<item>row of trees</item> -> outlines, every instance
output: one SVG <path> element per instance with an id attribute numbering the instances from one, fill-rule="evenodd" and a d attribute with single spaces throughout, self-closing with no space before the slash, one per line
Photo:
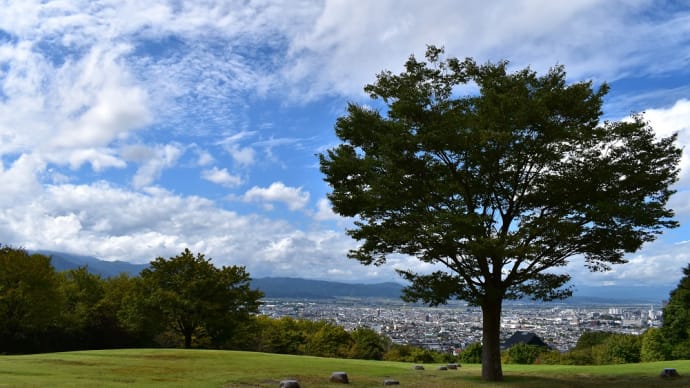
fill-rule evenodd
<path id="1" fill-rule="evenodd" d="M 544 361 L 554 363 L 548 359 L 558 359 L 558 363 L 577 364 L 601 364 L 647 362 L 680 359 L 690 359 L 690 265 L 683 270 L 684 275 L 675 289 L 671 291 L 669 300 L 663 311 L 663 319 L 661 328 L 649 328 L 641 336 L 598 332 L 585 333 L 581 336 L 574 350 L 564 354 L 541 357 Z"/>
<path id="2" fill-rule="evenodd" d="M 350 332 L 335 324 L 287 318 L 275 319 L 257 315 L 262 293 L 249 287 L 250 277 L 243 267 L 234 266 L 217 268 L 201 254 L 194 255 L 188 249 L 171 259 L 157 258 L 136 278 L 124 274 L 110 278 L 102 278 L 82 268 L 60 272 L 54 270 L 48 257 L 0 245 L 0 353 L 24 353 L 120 347 L 196 347 L 231 349 L 314 356 L 419 362 L 446 362 L 454 360 L 450 356 L 411 346 L 395 345 L 387 338 L 368 328 L 359 328 Z"/>
<path id="3" fill-rule="evenodd" d="M 594 331 L 583 333 L 579 339 L 574 349 L 564 353 L 532 345 L 520 344 L 512 347 L 502 353 L 502 361 L 506 363 L 529 364 L 537 362 L 547 364 L 584 365 L 614 364 L 661 361 L 680 359 L 690 359 L 690 265 L 682 270 L 684 274 L 677 287 L 670 293 L 670 298 L 663 310 L 663 322 L 660 328 L 653 327 L 648 329 L 641 335 Z M 469 346 L 459 357 L 462 362 L 479 362 L 482 352 L 482 345 L 478 343 Z"/>
<path id="4" fill-rule="evenodd" d="M 137 277 L 123 275 L 105 279 L 82 268 L 60 272 L 54 270 L 49 257 L 6 246 L 0 246 L 0 353 L 18 353 L 81 349 L 147 346 L 181 346 L 190 347 L 194 344 L 219 348 L 231 345 L 235 334 L 250 322 L 252 317 L 258 310 L 262 292 L 250 288 L 250 278 L 244 267 L 233 266 L 217 268 L 201 254 L 194 256 L 188 249 L 171 259 L 157 258 Z"/>
<path id="5" fill-rule="evenodd" d="M 389 338 L 380 334 L 369 328 L 363 326 L 349 332 L 339 325 L 324 321 L 299 320 L 288 317 L 274 319 L 259 315 L 247 328 L 252 335 L 240 336 L 244 342 L 235 344 L 238 349 L 283 354 L 308 355 L 326 357 L 397 361 L 423 363 L 440 362 L 452 362 L 457 359 L 449 354 L 432 351 L 409 345 L 393 344 Z"/>

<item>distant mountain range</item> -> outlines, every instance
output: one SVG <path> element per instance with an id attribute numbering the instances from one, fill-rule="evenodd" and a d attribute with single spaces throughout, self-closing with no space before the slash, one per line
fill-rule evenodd
<path id="1" fill-rule="evenodd" d="M 89 256 L 85 256 L 60 252 L 44 250 L 37 250 L 30 253 L 39 253 L 51 257 L 51 262 L 56 271 L 63 271 L 78 268 L 84 266 L 92 273 L 101 275 L 103 277 L 110 277 L 125 273 L 133 276 L 139 274 L 144 269 L 148 267 L 148 264 L 136 264 L 120 261 L 109 261 L 101 260 L 95 257 Z"/>
<path id="2" fill-rule="evenodd" d="M 389 282 L 373 284 L 356 284 L 340 282 L 283 277 L 254 278 L 251 283 L 253 288 L 261 289 L 267 298 L 320 299 L 343 298 L 378 298 L 399 299 L 403 285 L 393 282 Z M 603 286 L 599 287 L 577 287 L 576 295 L 562 302 L 572 304 L 631 303 L 658 303 L 668 298 L 672 287 L 668 286 Z M 38 250 L 31 253 L 40 253 L 51 257 L 54 268 L 58 271 L 62 271 L 86 266 L 90 272 L 106 277 L 111 277 L 123 273 L 136 276 L 149 264 L 135 264 L 119 261 L 106 261 L 90 256 L 85 256 L 46 250 Z"/>
<path id="3" fill-rule="evenodd" d="M 376 298 L 399 299 L 401 295 L 402 285 L 397 283 L 391 282 L 372 284 L 356 284 L 304 279 L 298 278 L 277 277 L 273 278 L 260 278 L 252 280 L 252 287 L 259 289 L 264 292 L 267 298 L 293 298 L 316 299 L 324 299 L 350 297 L 355 298 Z"/>

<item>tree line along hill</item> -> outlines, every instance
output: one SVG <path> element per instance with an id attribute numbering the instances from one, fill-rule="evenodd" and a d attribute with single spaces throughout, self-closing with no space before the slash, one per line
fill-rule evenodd
<path id="1" fill-rule="evenodd" d="M 0 245 L 0 352 L 9 354 L 130 347 L 186 347 L 243 350 L 273 353 L 418 362 L 481 362 L 482 344 L 471 344 L 457 356 L 405 345 L 395 344 L 388 338 L 365 326 L 349 331 L 331 322 L 295 319 L 288 317 L 276 319 L 257 314 L 264 293 L 251 285 L 244 267 L 216 267 L 202 254 L 193 254 L 187 249 L 175 257 L 155 259 L 137 275 L 131 276 L 124 273 L 109 278 L 88 272 L 85 266 L 58 272 L 51 264 L 51 257 Z M 588 333 L 580 338 L 575 349 L 566 353 L 521 345 L 507 349 L 503 357 L 505 362 L 524 363 L 589 364 L 690 359 L 690 266 L 683 270 L 684 276 L 664 309 L 663 327 L 649 329 L 642 336 L 608 333 Z M 296 279 L 273 279 L 281 288 L 292 287 Z"/>

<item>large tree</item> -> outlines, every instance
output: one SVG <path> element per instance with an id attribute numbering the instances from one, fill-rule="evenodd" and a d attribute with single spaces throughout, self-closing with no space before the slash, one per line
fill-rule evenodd
<path id="1" fill-rule="evenodd" d="M 567 284 L 571 277 L 562 270 L 571 257 L 581 258 L 589 269 L 596 271 L 608 270 L 611 264 L 626 263 L 624 255 L 653 240 L 665 228 L 678 226 L 666 205 L 676 180 L 681 152 L 674 144 L 676 136 L 658 139 L 640 114 L 628 120 L 600 123 L 603 99 L 609 87 L 604 84 L 595 89 L 590 81 L 568 84 L 563 66 L 556 66 L 542 76 L 528 68 L 510 73 L 507 62 L 477 64 L 473 59 L 442 58 L 443 50 L 432 46 L 427 49 L 426 62 L 410 57 L 400 75 L 385 70 L 364 90 L 384 108 L 383 112 L 366 105 L 349 104 L 346 115 L 337 120 L 334 130 L 343 143 L 320 155 L 320 167 L 332 189 L 329 197 L 336 212 L 356 219 L 349 235 L 363 243 L 348 255 L 364 264 L 382 265 L 392 254 L 412 255 L 438 269 L 432 273 L 418 273 L 411 270 L 398 271 L 410 284 L 405 290 L 405 298 L 435 305 L 457 298 L 482 307 L 483 317 L 482 377 L 487 380 L 502 380 L 499 342 L 502 301 L 526 297 L 543 300 L 568 297 L 573 292 Z"/>
<path id="2" fill-rule="evenodd" d="M 167 325 L 183 337 L 185 348 L 191 348 L 194 334 L 208 335 L 217 344 L 232 332 L 234 326 L 248 319 L 250 315 L 256 313 L 260 304 L 259 299 L 264 296 L 262 292 L 250 288 L 250 277 L 243 266 L 234 266 L 217 268 L 201 252 L 195 256 L 186 248 L 182 253 L 169 259 L 160 257 L 151 262 L 149 267 L 141 272 L 142 282 L 149 296 L 148 307 L 155 309 L 158 316 L 162 317 Z"/>

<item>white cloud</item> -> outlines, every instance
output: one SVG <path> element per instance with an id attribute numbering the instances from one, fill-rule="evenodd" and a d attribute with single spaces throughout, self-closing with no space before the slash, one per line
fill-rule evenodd
<path id="1" fill-rule="evenodd" d="M 31 154 L 22 154 L 15 160 L 11 164 L 8 168 L 4 167 L 0 169 L 0 186 L 3 190 L 0 190 L 0 208 L 6 207 L 7 208 L 22 204 L 30 200 L 34 195 L 42 190 L 41 185 L 37 178 L 38 175 L 44 171 L 46 167 L 45 162 L 35 155 Z"/>
<path id="2" fill-rule="evenodd" d="M 659 136 L 666 137 L 674 133 L 678 133 L 678 145 L 684 150 L 681 160 L 681 173 L 679 186 L 686 189 L 690 189 L 690 100 L 686 99 L 677 100 L 674 105 L 668 108 L 650 109 L 646 110 L 644 116 L 649 122 Z"/>
<path id="3" fill-rule="evenodd" d="M 658 241 L 645 247 L 637 253 L 628 257 L 629 263 L 612 266 L 611 271 L 590 273 L 585 267 L 582 259 L 575 259 L 566 267 L 568 272 L 573 278 L 576 286 L 598 286 L 604 283 L 612 285 L 632 285 L 636 286 L 653 285 L 675 285 L 682 274 L 682 270 L 690 261 L 690 250 L 687 243 L 669 244 L 662 241 Z"/>
<path id="4" fill-rule="evenodd" d="M 266 188 L 262 188 L 255 186 L 248 190 L 243 196 L 243 200 L 247 202 L 257 201 L 270 203 L 275 202 L 284 202 L 290 210 L 298 210 L 304 208 L 308 202 L 310 193 L 302 191 L 302 187 L 296 188 L 287 186 L 281 182 L 275 182 Z"/>
<path id="5" fill-rule="evenodd" d="M 168 144 L 166 145 L 158 145 L 154 147 L 149 147 L 141 145 L 126 147 L 123 150 L 123 156 L 129 160 L 140 164 L 132 180 L 132 185 L 136 188 L 142 188 L 151 184 L 159 178 L 164 169 L 173 167 L 184 151 L 182 147 L 176 144 Z"/>
<path id="6" fill-rule="evenodd" d="M 556 64 L 565 64 L 571 77 L 613 81 L 628 73 L 652 74 L 673 69 L 684 69 L 688 54 L 676 54 L 688 41 L 690 26 L 688 13 L 679 12 L 661 21 L 639 16 L 651 5 L 645 1 L 631 2 L 595 0 L 562 3 L 539 0 L 476 2 L 459 5 L 454 1 L 438 1 L 422 6 L 413 1 L 386 0 L 360 3 L 353 7 L 350 1 L 336 0 L 326 2 L 322 11 L 307 30 L 287 31 L 290 37 L 289 66 L 284 67 L 284 75 L 297 89 L 311 96 L 336 93 L 360 96 L 362 86 L 372 81 L 375 74 L 384 69 L 399 71 L 410 52 L 422 57 L 426 43 L 445 46 L 449 55 L 463 58 L 470 55 L 479 61 L 509 59 L 516 66 L 523 67 L 529 65 L 540 72 Z"/>
<path id="7" fill-rule="evenodd" d="M 249 147 L 242 147 L 236 144 L 233 144 L 227 147 L 227 151 L 231 156 L 233 158 L 234 162 L 241 166 L 246 167 L 253 165 L 255 161 L 255 152 L 253 148 Z"/>
<path id="8" fill-rule="evenodd" d="M 353 248 L 353 241 L 340 231 L 326 230 L 302 231 L 286 221 L 269 219 L 255 214 L 243 215 L 219 208 L 211 201 L 195 196 L 183 197 L 155 187 L 136 193 L 101 182 L 89 185 L 55 185 L 35 190 L 25 203 L 18 203 L 14 206 L 0 206 L 0 234 L 3 238 L 3 243 L 33 249 L 48 249 L 95 256 L 108 260 L 122 260 L 134 262 L 147 262 L 159 256 L 168 257 L 176 255 L 187 247 L 213 258 L 218 265 L 245 265 L 253 276 L 300 276 L 308 278 L 327 278 L 321 269 L 326 262 L 329 267 L 348 269 L 352 276 L 340 280 L 361 280 L 368 269 L 345 258 L 347 251 Z"/>
<path id="9" fill-rule="evenodd" d="M 212 155 L 212 154 L 206 151 L 199 151 L 198 155 L 197 164 L 199 166 L 206 166 L 212 164 L 215 160 L 215 159 Z"/>
<path id="10" fill-rule="evenodd" d="M 318 221 L 338 220 L 342 220 L 343 218 L 333 212 L 332 207 L 330 201 L 326 198 L 321 198 L 317 203 L 317 211 L 314 215 L 313 218 Z"/>
<path id="11" fill-rule="evenodd" d="M 71 169 L 76 170 L 86 163 L 90 165 L 93 171 L 100 172 L 108 168 L 124 168 L 127 163 L 116 155 L 116 151 L 108 148 L 81 148 L 72 150 L 60 150 L 49 153 L 46 157 L 50 162 L 60 165 L 67 163 Z"/>
<path id="12" fill-rule="evenodd" d="M 77 62 L 68 61 L 58 69 L 55 88 L 51 93 L 61 104 L 55 108 L 64 116 L 64 121 L 48 146 L 62 148 L 89 147 L 98 147 L 107 145 L 114 140 L 126 138 L 130 131 L 142 128 L 152 121 L 148 106 L 148 99 L 146 91 L 133 83 L 127 68 L 120 63 L 120 59 L 129 51 L 128 46 L 116 46 L 107 47 L 94 46 Z"/>
<path id="13" fill-rule="evenodd" d="M 108 48 L 96 47 L 88 49 L 86 54 L 80 59 L 68 59 L 61 63 L 54 63 L 34 50 L 34 43 L 21 41 L 15 44 L 0 45 L 0 61 L 8 69 L 0 74 L 0 107 L 0 154 L 17 152 L 34 154 L 48 162 L 77 169 L 88 163 L 94 171 L 99 172 L 112 167 L 122 168 L 125 163 L 117 157 L 111 146 L 112 142 L 126 139 L 130 134 L 151 122 L 146 94 L 141 88 L 133 84 L 124 66 L 119 63 L 119 58 L 127 51 L 119 46 Z"/>
<path id="14" fill-rule="evenodd" d="M 255 131 L 241 131 L 233 135 L 227 137 L 219 143 L 232 158 L 235 163 L 241 167 L 249 167 L 255 163 L 255 150 L 251 147 L 242 147 L 239 143 L 243 140 L 255 135 Z"/>
<path id="15" fill-rule="evenodd" d="M 225 168 L 219 170 L 216 166 L 209 170 L 204 170 L 202 173 L 202 178 L 211 182 L 224 186 L 228 187 L 232 187 L 237 186 L 243 183 L 241 177 L 234 175 L 230 174 Z"/>

